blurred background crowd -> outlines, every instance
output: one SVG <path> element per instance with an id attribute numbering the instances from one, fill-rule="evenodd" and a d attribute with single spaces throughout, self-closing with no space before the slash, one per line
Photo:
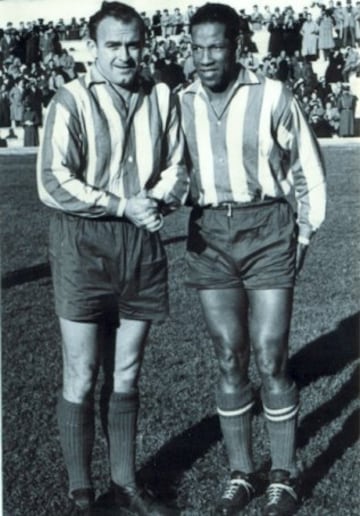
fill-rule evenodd
<path id="1" fill-rule="evenodd" d="M 283 8 L 268 6 L 260 8 L 256 5 L 238 11 L 241 22 L 241 30 L 238 47 L 238 62 L 258 73 L 281 81 L 294 92 L 318 137 L 347 137 L 360 135 L 356 114 L 357 96 L 356 79 L 360 77 L 360 2 L 330 0 L 326 3 L 312 3 L 300 10 L 290 6 Z M 84 41 L 88 36 L 87 20 L 72 18 L 68 24 L 63 20 L 45 22 L 43 18 L 14 25 L 11 21 L 0 29 L 0 146 L 7 146 L 11 140 L 20 139 L 23 146 L 37 146 L 45 112 L 51 98 L 62 85 L 85 72 L 90 63 L 87 59 L 78 60 L 72 46 Z M 166 82 L 173 91 L 177 92 L 196 79 L 192 58 L 189 31 L 189 21 L 196 8 L 190 5 L 184 10 L 174 8 L 141 13 L 147 28 L 147 43 L 143 58 L 142 73 L 153 80 Z"/>

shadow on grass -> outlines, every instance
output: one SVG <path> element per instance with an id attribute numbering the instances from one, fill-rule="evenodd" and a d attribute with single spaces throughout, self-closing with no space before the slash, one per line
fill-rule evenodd
<path id="1" fill-rule="evenodd" d="M 341 370 L 348 364 L 359 358 L 360 313 L 359 312 L 343 320 L 333 332 L 323 335 L 305 346 L 290 359 L 290 373 L 301 389 L 323 376 L 330 376 L 334 375 Z"/>
<path id="2" fill-rule="evenodd" d="M 38 280 L 50 276 L 50 267 L 49 263 L 42 263 L 37 265 L 16 270 L 8 273 L 3 276 L 1 284 L 3 289 L 11 288 L 11 287 Z"/>
<path id="3" fill-rule="evenodd" d="M 33 281 L 35 281 L 43 278 L 50 277 L 50 267 L 49 263 L 42 263 L 37 265 L 16 270 L 5 274 L 2 278 L 1 285 L 3 289 L 7 289 L 12 287 Z M 185 236 L 178 236 L 169 238 L 163 240 L 163 244 L 165 245 L 175 244 L 186 240 L 187 237 Z"/>
<path id="4" fill-rule="evenodd" d="M 331 399 L 303 418 L 300 425 L 298 433 L 298 446 L 302 448 L 306 446 L 312 437 L 314 437 L 321 428 L 327 426 L 336 416 L 340 414 L 342 410 L 358 397 L 360 382 L 360 366 L 357 366 L 353 372 L 350 378 Z"/>
<path id="5" fill-rule="evenodd" d="M 214 415 L 205 418 L 195 425 L 167 442 L 141 469 L 139 475 L 141 481 L 162 497 L 172 499 L 175 495 L 175 489 L 183 473 L 191 468 L 194 463 L 206 454 L 213 445 L 221 439 L 221 434 L 218 417 Z M 290 370 L 300 389 L 322 377 L 335 375 L 359 357 L 359 312 L 342 321 L 335 330 L 311 342 L 293 356 L 290 361 Z M 359 388 L 359 367 L 357 367 L 349 380 L 345 383 L 334 397 L 304 418 L 299 429 L 300 440 L 299 446 L 304 448 L 309 441 L 323 426 L 328 425 L 339 413 L 339 406 L 342 409 L 358 396 Z M 319 456 L 306 474 L 308 479 L 305 489 L 305 496 L 309 495 L 316 484 L 327 472 L 332 465 L 358 437 L 359 424 L 354 413 L 345 423 L 340 433 L 332 438 L 327 450 Z M 254 409 L 257 414 L 262 410 L 259 401 Z M 266 464 L 265 469 L 270 465 Z"/>
<path id="6" fill-rule="evenodd" d="M 167 499 L 172 499 L 176 497 L 176 487 L 181 478 L 182 473 L 190 469 L 195 461 L 204 456 L 212 445 L 221 439 L 221 434 L 218 417 L 214 416 L 208 416 L 189 429 L 178 435 L 167 443 L 143 466 L 139 472 L 139 480 L 157 494 L 160 498 Z"/>
<path id="7" fill-rule="evenodd" d="M 306 498 L 310 497 L 317 483 L 325 476 L 336 461 L 342 457 L 343 453 L 357 441 L 359 437 L 359 432 L 360 410 L 356 408 L 344 422 L 340 431 L 332 437 L 326 450 L 317 457 L 311 466 L 304 471 L 303 475 L 302 496 Z"/>

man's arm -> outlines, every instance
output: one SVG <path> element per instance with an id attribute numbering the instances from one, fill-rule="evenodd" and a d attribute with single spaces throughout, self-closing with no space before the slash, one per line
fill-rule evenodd
<path id="1" fill-rule="evenodd" d="M 176 96 L 169 96 L 168 86 L 163 85 L 158 85 L 159 90 L 159 95 L 168 95 L 168 112 L 166 117 L 166 123 L 164 129 L 165 137 L 163 141 L 165 157 L 159 179 L 148 191 L 148 195 L 158 201 L 168 210 L 172 210 L 184 204 L 188 193 L 189 185 L 189 176 L 184 161 L 184 138 L 181 126 L 179 102 Z"/>
<path id="2" fill-rule="evenodd" d="M 100 217 L 108 215 L 122 216 L 125 206 L 125 199 L 121 199 L 105 190 L 92 186 L 86 182 L 83 176 L 85 164 L 91 157 L 85 154 L 86 139 L 82 132 L 81 126 L 75 113 L 69 111 L 57 95 L 49 107 L 44 126 L 44 132 L 38 156 L 37 169 L 37 183 L 40 200 L 51 208 L 82 216 L 95 217 Z M 87 148 L 87 154 L 92 151 Z"/>
<path id="3" fill-rule="evenodd" d="M 75 112 L 62 102 L 60 96 L 66 94 L 62 91 L 51 104 L 46 119 L 44 129 L 44 137 L 39 151 L 37 167 L 37 181 L 39 197 L 43 203 L 52 208 L 77 215 L 96 218 L 105 216 L 126 217 L 135 225 L 153 231 L 159 229 L 159 219 L 157 207 L 157 202 L 142 195 L 127 199 L 115 195 L 104 188 L 93 186 L 87 183 L 84 177 L 85 164 L 95 158 L 91 155 L 96 149 L 84 150 L 88 145 Z"/>
<path id="4" fill-rule="evenodd" d="M 278 139 L 281 146 L 289 152 L 290 160 L 290 171 L 292 176 L 297 204 L 298 228 L 297 273 L 302 269 L 307 248 L 313 235 L 325 220 L 326 198 L 325 170 L 322 156 L 316 138 L 295 98 L 289 96 L 287 100 L 287 105 L 278 128 Z"/>

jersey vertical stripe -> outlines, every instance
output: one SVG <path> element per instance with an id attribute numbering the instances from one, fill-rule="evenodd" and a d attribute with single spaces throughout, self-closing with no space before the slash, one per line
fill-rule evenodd
<path id="1" fill-rule="evenodd" d="M 249 130 L 244 123 L 246 109 L 249 93 L 247 89 L 243 89 L 237 93 L 236 100 L 230 104 L 229 112 L 227 120 L 226 137 L 226 150 L 228 154 L 229 173 L 232 190 L 232 194 L 234 199 L 240 198 L 246 201 L 249 197 L 247 175 L 244 157 L 245 146 L 240 142 L 243 142 L 245 133 Z"/>
<path id="2" fill-rule="evenodd" d="M 75 99 L 79 99 L 81 103 L 84 127 L 87 139 L 88 159 L 86 169 L 86 174 L 87 182 L 92 185 L 96 185 L 96 179 L 97 161 L 105 151 L 100 149 L 97 147 L 97 139 L 96 135 L 99 129 L 100 123 L 96 124 L 97 120 L 93 115 L 93 111 L 90 99 L 88 96 L 84 95 L 84 87 L 80 81 L 79 82 L 73 81 L 69 90 Z"/>
<path id="3" fill-rule="evenodd" d="M 149 103 L 147 99 L 145 99 L 142 108 L 135 114 L 134 119 L 135 150 L 136 159 L 140 188 L 143 189 L 153 168 L 153 147 L 152 136 L 150 131 L 149 112 Z"/>
<path id="4" fill-rule="evenodd" d="M 198 150 L 199 166 L 199 170 L 201 177 L 201 182 L 204 192 L 204 203 L 207 204 L 217 203 L 217 195 L 215 186 L 214 163 L 214 157 L 213 152 L 209 152 L 209 149 L 213 149 L 210 133 L 210 124 L 207 107 L 200 95 L 197 95 L 194 100 L 194 112 L 195 134 Z"/>
<path id="5" fill-rule="evenodd" d="M 139 90 L 131 96 L 129 116 L 120 94 L 92 67 L 86 78 L 75 79 L 60 89 L 50 103 L 44 129 L 44 135 L 38 160 L 38 189 L 41 200 L 50 207 L 81 215 L 96 217 L 107 215 L 119 215 L 124 207 L 125 199 L 138 194 L 141 188 L 149 184 L 159 187 L 153 196 L 171 205 L 177 205 L 185 200 L 188 188 L 188 177 L 183 161 L 183 135 L 180 129 L 180 118 L 170 102 L 171 93 L 166 85 L 153 85 L 140 83 Z M 172 130 L 167 133 L 167 122 L 172 119 Z M 168 158 L 169 166 L 163 156 Z"/>
<path id="6" fill-rule="evenodd" d="M 121 197 L 123 194 L 123 190 L 120 165 L 122 156 L 124 137 L 123 123 L 119 113 L 115 110 L 113 101 L 108 90 L 100 85 L 96 85 L 94 90 L 98 103 L 101 107 L 104 118 L 104 122 L 107 126 L 105 134 L 109 136 L 104 144 L 108 150 L 104 153 L 107 158 L 108 164 L 103 169 L 103 178 L 99 177 L 99 185 L 103 188 L 108 180 L 113 192 Z M 97 135 L 97 139 L 103 139 L 101 134 L 96 131 Z M 93 119 L 97 116 L 93 111 Z"/>
<path id="7" fill-rule="evenodd" d="M 261 120 L 261 126 L 259 122 L 259 130 L 258 176 L 258 180 L 269 196 L 276 197 L 280 193 L 275 180 L 282 173 L 278 153 L 278 149 L 274 148 L 276 144 L 273 137 L 272 116 L 273 107 L 278 104 L 281 94 L 281 84 L 275 81 L 266 81 L 263 86 L 262 93 L 264 100 L 261 107 L 261 112 L 259 116 L 259 121 Z M 274 166 L 274 174 L 271 168 L 272 162 Z M 269 155 L 274 157 L 269 159 Z"/>
<path id="8" fill-rule="evenodd" d="M 280 82 L 256 75 L 248 70 L 240 68 L 238 77 L 230 94 L 230 100 L 223 114 L 218 119 L 211 115 L 211 102 L 200 82 L 195 80 L 180 96 L 186 141 L 190 156 L 192 194 L 193 200 L 201 206 L 210 204 L 215 205 L 219 202 L 244 202 L 256 199 L 272 198 L 279 199 L 287 196 L 293 183 L 298 205 L 300 234 L 304 239 L 319 227 L 325 216 L 325 171 L 316 139 L 291 92 Z M 221 145 L 225 133 L 226 145 Z"/>

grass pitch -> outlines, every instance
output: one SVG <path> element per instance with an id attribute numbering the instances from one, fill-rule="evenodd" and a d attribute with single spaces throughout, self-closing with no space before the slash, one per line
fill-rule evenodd
<path id="1" fill-rule="evenodd" d="M 292 371 L 301 389 L 302 406 L 298 432 L 299 457 L 303 470 L 304 502 L 298 516 L 354 516 L 359 510 L 359 290 L 359 219 L 360 211 L 359 148 L 350 146 L 324 148 L 327 167 L 329 197 L 327 219 L 312 243 L 302 275 L 296 289 L 290 348 Z M 63 516 L 67 511 L 66 476 L 60 451 L 55 414 L 56 397 L 61 384 L 61 361 L 59 327 L 53 311 L 52 291 L 47 262 L 48 210 L 38 202 L 35 185 L 35 158 L 31 156 L 2 156 L 0 161 L 2 264 L 3 493 L 4 514 L 8 516 Z M 226 460 L 215 410 L 214 389 L 217 371 L 214 354 L 204 325 L 195 293 L 183 287 L 185 242 L 188 209 L 183 209 L 166 219 L 163 236 L 168 248 L 171 315 L 164 324 L 153 326 L 146 352 L 140 384 L 141 394 L 137 455 L 139 479 L 164 497 L 175 500 L 186 516 L 209 516 L 215 499 L 221 494 L 227 471 Z M 97 434 L 93 460 L 94 481 L 99 495 L 105 493 L 109 484 L 109 469 L 104 438 L 97 417 Z M 254 453 L 258 470 L 265 474 L 269 467 L 269 447 L 262 413 L 258 404 L 254 419 Z M 259 515 L 265 498 L 260 496 L 251 502 L 244 514 Z M 251 378 L 258 387 L 259 378 L 252 363 Z"/>

